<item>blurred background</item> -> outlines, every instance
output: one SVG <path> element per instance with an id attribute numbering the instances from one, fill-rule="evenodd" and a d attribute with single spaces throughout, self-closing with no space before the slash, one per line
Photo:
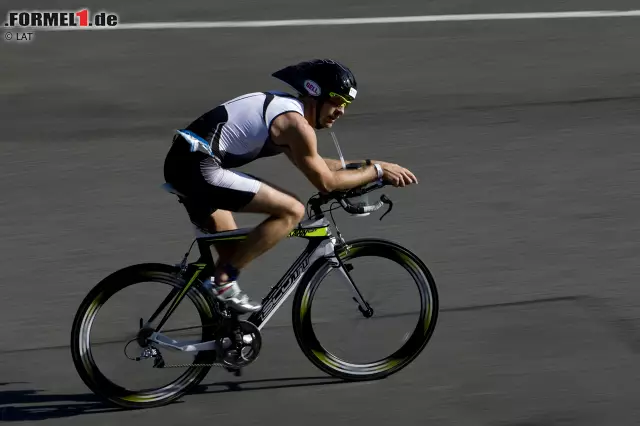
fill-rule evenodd
<path id="1" fill-rule="evenodd" d="M 398 24 L 80 32 L 37 32 L 31 43 L 0 43 L 1 150 L 0 155 L 0 289 L 0 420 L 43 424 L 131 424 L 142 421 L 163 426 L 188 423 L 262 424 L 395 423 L 481 426 L 632 425 L 639 423 L 640 278 L 640 149 L 640 93 L 639 18 L 516 20 Z M 332 57 L 349 65 L 359 79 L 358 99 L 334 128 L 346 159 L 370 158 L 399 163 L 417 174 L 419 185 L 383 191 L 395 202 L 394 210 L 380 222 L 379 214 L 357 219 L 339 210 L 334 216 L 346 239 L 372 236 L 394 240 L 421 256 L 437 280 L 441 306 L 439 323 L 429 346 L 411 366 L 384 381 L 348 385 L 332 380 L 310 364 L 298 349 L 291 327 L 291 300 L 284 304 L 265 328 L 262 356 L 239 379 L 215 368 L 197 391 L 168 407 L 133 413 L 106 408 L 84 387 L 73 367 L 68 347 L 72 317 L 87 292 L 106 275 L 126 265 L 145 262 L 178 263 L 194 237 L 182 205 L 161 189 L 164 158 L 176 130 L 224 100 L 252 91 L 288 89 L 269 75 L 285 65 L 314 57 Z M 121 23 L 322 18 L 613 9 L 634 9 L 632 0 L 504 1 L 325 1 L 150 2 L 5 0 L 0 11 L 37 8 L 117 12 Z M 254 297 L 261 297 L 280 278 L 304 246 L 304 240 L 287 240 L 251 264 L 240 283 Z M 243 169 L 287 188 L 306 201 L 315 190 L 284 156 L 260 161 Z M 399 312 L 415 301 L 390 279 L 371 270 L 377 298 Z M 325 292 L 326 320 L 342 330 L 332 292 Z M 338 158 L 329 133 L 319 133 L 321 154 Z M 357 328 L 335 341 L 357 347 L 366 333 Z M 392 338 L 392 325 L 375 328 L 376 343 Z M 257 215 L 237 216 L 239 226 L 251 226 L 263 219 Z M 116 321 L 104 329 L 116 333 Z"/>

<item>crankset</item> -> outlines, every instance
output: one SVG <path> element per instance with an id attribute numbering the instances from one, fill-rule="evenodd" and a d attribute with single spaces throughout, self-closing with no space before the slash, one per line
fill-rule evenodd
<path id="1" fill-rule="evenodd" d="M 262 341 L 262 337 L 260 331 L 253 323 L 238 319 L 235 315 L 222 320 L 221 326 L 216 334 L 216 339 L 210 342 L 200 342 L 213 348 L 201 350 L 213 350 L 217 352 L 216 362 L 208 364 L 166 364 L 158 347 L 166 346 L 162 340 L 152 341 L 148 339 L 156 332 L 149 328 L 141 328 L 136 339 L 131 340 L 125 347 L 125 355 L 129 360 L 140 361 L 148 359 L 154 359 L 153 368 L 178 368 L 201 367 L 222 367 L 238 376 L 241 374 L 241 369 L 256 360 L 260 352 Z M 130 344 L 137 341 L 141 351 L 140 356 L 132 357 L 127 354 L 126 349 Z M 191 352 L 192 350 L 181 349 L 180 342 L 170 340 L 174 343 L 166 347 L 171 350 L 179 350 Z M 201 327 L 188 327 L 188 329 L 201 328 Z"/>
<path id="2" fill-rule="evenodd" d="M 260 331 L 253 323 L 242 320 L 233 324 L 230 335 L 223 337 L 223 362 L 231 369 L 239 369 L 248 365 L 257 359 L 261 349 L 262 341 L 262 337 Z"/>

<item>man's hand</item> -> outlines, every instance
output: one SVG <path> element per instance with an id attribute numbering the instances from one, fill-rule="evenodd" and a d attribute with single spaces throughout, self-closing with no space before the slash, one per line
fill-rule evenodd
<path id="1" fill-rule="evenodd" d="M 413 183 L 418 183 L 418 181 L 414 174 L 407 169 L 396 164 L 384 162 L 378 162 L 383 170 L 383 175 L 382 179 L 389 182 L 396 187 L 403 187 L 409 185 Z"/>

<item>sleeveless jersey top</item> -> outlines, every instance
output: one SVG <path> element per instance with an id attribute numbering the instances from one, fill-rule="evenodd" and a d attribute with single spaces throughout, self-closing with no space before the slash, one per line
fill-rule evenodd
<path id="1" fill-rule="evenodd" d="M 194 121 L 185 129 L 177 131 L 191 144 L 191 151 L 200 151 L 211 155 L 224 168 L 240 167 L 256 159 L 280 154 L 282 150 L 271 141 L 269 131 L 272 121 L 281 114 L 288 112 L 296 112 L 304 116 L 303 105 L 296 97 L 283 92 L 271 91 L 245 94 L 225 102 L 204 114 Z"/>

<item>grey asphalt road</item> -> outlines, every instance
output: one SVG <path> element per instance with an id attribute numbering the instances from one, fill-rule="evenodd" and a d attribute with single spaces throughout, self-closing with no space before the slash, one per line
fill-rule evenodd
<path id="1" fill-rule="evenodd" d="M 38 33 L 30 44 L 0 43 L 0 87 L 2 122 L 0 165 L 0 260 L 2 299 L 0 303 L 0 420 L 30 424 L 233 424 L 424 424 L 485 426 L 635 425 L 639 420 L 640 355 L 640 191 L 640 123 L 639 18 L 620 19 L 477 22 L 361 26 L 73 33 Z M 290 302 L 283 305 L 264 330 L 265 344 L 260 358 L 240 379 L 214 369 L 197 391 L 169 407 L 135 412 L 112 410 L 95 399 L 75 375 L 68 348 L 70 324 L 81 299 L 98 280 L 122 266 L 142 262 L 177 262 L 191 241 L 191 229 L 179 204 L 162 190 L 162 163 L 174 131 L 217 103 L 247 91 L 285 88 L 269 76 L 272 71 L 295 60 L 327 55 L 347 62 L 357 73 L 361 88 L 358 101 L 335 128 L 346 158 L 372 158 L 398 162 L 418 174 L 420 185 L 386 191 L 397 205 L 381 223 L 375 217 L 354 219 L 337 212 L 336 219 L 346 237 L 377 236 L 404 244 L 424 259 L 438 281 L 442 312 L 432 343 L 409 368 L 381 382 L 350 384 L 336 382 L 314 368 L 298 350 L 290 325 Z M 467 2 L 379 3 L 357 2 L 331 7 L 280 0 L 258 14 L 256 2 L 238 2 L 220 7 L 193 1 L 160 6 L 153 2 L 110 2 L 108 9 L 131 21 L 324 17 L 635 8 L 631 1 L 547 2 Z M 303 246 L 287 240 L 247 269 L 242 285 L 257 297 L 276 281 Z M 305 200 L 314 190 L 284 158 L 271 158 L 244 169 L 289 188 Z M 400 310 L 411 303 L 387 285 L 378 287 L 378 296 Z M 102 9 L 102 3 L 47 2 L 47 8 L 88 6 Z M 330 136 L 320 135 L 322 154 L 336 156 Z M 9 1 L 4 8 L 38 8 L 43 3 Z M 392 338 L 386 323 L 377 331 L 381 343 Z M 238 217 L 239 226 L 256 224 L 259 216 Z M 359 342 L 360 333 L 344 336 L 343 343 Z M 328 315 L 327 321 L 344 327 L 337 315 Z M 116 322 L 105 330 L 117 333 Z"/>

